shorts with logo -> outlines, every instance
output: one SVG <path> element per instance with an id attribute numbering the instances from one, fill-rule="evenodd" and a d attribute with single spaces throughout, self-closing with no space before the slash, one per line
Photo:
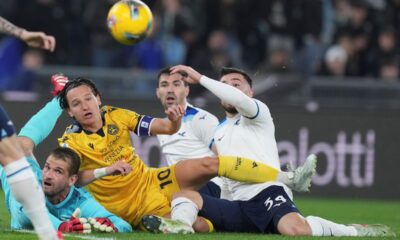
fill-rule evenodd
<path id="1" fill-rule="evenodd" d="M 277 227 L 279 221 L 282 217 L 291 212 L 299 212 L 298 210 L 287 194 L 281 186 L 270 186 L 251 199 L 246 201 L 231 201 L 212 197 L 206 194 L 200 193 L 203 199 L 203 208 L 200 210 L 199 215 L 208 219 L 212 222 L 216 231 L 235 232 L 275 233 L 279 233 Z"/>

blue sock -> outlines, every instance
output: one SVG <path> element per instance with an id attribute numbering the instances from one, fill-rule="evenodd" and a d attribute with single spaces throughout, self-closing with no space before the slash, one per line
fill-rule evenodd
<path id="1" fill-rule="evenodd" d="M 1 140 L 1 139 L 9 137 L 16 133 L 12 122 L 5 111 L 1 105 L 0 107 L 0 142 Z"/>
<path id="2" fill-rule="evenodd" d="M 59 104 L 58 98 L 55 97 L 49 102 L 38 112 L 33 116 L 30 119 L 24 126 L 21 130 L 18 136 L 22 136 L 30 138 L 34 143 L 36 147 L 39 144 L 50 134 L 62 112 L 62 110 Z"/>

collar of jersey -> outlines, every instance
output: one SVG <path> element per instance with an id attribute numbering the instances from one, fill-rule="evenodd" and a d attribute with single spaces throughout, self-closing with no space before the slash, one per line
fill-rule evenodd
<path id="1" fill-rule="evenodd" d="M 103 126 L 96 132 L 95 132 L 97 134 L 102 137 L 106 136 L 105 135 L 103 128 L 105 124 L 105 115 L 107 111 L 102 110 L 101 113 L 102 120 Z M 82 130 L 85 134 L 89 135 L 94 134 L 94 132 L 93 132 L 83 129 L 83 128 L 78 121 L 74 120 L 74 121 L 73 125 L 77 125 L 81 131 Z"/>

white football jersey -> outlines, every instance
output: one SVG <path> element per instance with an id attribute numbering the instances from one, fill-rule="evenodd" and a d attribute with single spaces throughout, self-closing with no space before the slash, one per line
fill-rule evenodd
<path id="1" fill-rule="evenodd" d="M 219 123 L 217 118 L 210 113 L 202 109 L 194 107 L 189 104 L 187 104 L 185 116 L 183 117 L 181 126 L 178 132 L 172 135 L 156 135 L 160 143 L 160 146 L 169 166 L 175 164 L 181 160 L 199 158 L 209 156 L 216 156 L 210 148 L 216 128 Z M 216 177 L 211 180 L 221 188 L 221 198 L 226 199 L 232 199 L 227 189 L 226 184 L 221 178 Z"/>
<path id="2" fill-rule="evenodd" d="M 178 132 L 172 135 L 157 135 L 162 151 L 165 156 L 169 166 L 174 164 L 181 160 L 199 158 L 207 156 L 216 156 L 209 148 L 219 120 L 213 115 L 202 109 L 193 107 L 194 106 L 188 104 L 186 108 L 186 112 L 182 120 L 181 126 Z"/>
<path id="3" fill-rule="evenodd" d="M 232 118 L 226 118 L 217 128 L 213 141 L 216 146 L 219 155 L 233 156 L 237 156 L 246 158 L 261 162 L 280 170 L 280 164 L 275 134 L 275 129 L 272 117 L 268 108 L 265 104 L 258 100 L 254 99 L 258 107 L 258 113 L 253 117 L 249 118 L 238 114 Z M 277 182 L 271 182 L 259 184 L 252 184 L 239 182 L 224 178 L 230 192 L 234 200 L 248 200 L 252 198 L 265 188 L 272 185 L 278 185 L 286 187 L 282 184 Z"/>

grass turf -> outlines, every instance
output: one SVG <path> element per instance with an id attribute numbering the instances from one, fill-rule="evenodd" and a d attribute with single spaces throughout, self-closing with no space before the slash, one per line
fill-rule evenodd
<path id="1" fill-rule="evenodd" d="M 379 223 L 389 225 L 396 233 L 400 237 L 400 201 L 345 200 L 341 199 L 328 199 L 306 198 L 300 198 L 295 200 L 297 206 L 301 211 L 304 216 L 312 215 L 322 217 L 340 223 Z M 209 240 L 213 239 L 230 240 L 263 239 L 293 239 L 293 238 L 276 235 L 247 234 L 243 233 L 220 233 L 204 234 L 182 235 L 167 235 L 153 234 L 141 232 L 135 232 L 127 234 L 98 234 L 76 235 L 67 235 L 64 239 L 135 239 L 139 240 L 143 239 L 148 240 L 158 239 L 173 240 L 187 239 L 192 240 L 202 239 Z M 5 206 L 3 192 L 0 190 L 0 239 L 22 239 L 20 240 L 36 239 L 36 236 L 30 233 L 13 232 L 9 230 L 9 215 Z M 296 239 L 318 239 L 314 237 L 296 237 Z M 347 238 L 339 238 L 342 239 L 349 239 Z"/>

